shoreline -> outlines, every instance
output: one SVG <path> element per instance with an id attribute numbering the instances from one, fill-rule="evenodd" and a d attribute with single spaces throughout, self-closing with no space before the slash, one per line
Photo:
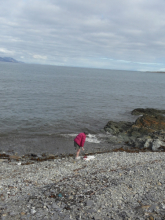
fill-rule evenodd
<path id="1" fill-rule="evenodd" d="M 122 121 L 108 121 L 104 128 L 97 133 L 89 133 L 89 137 L 86 139 L 85 146 L 85 154 L 93 154 L 103 152 L 112 152 L 118 149 L 130 151 L 134 150 L 143 152 L 144 151 L 149 151 L 151 150 L 156 152 L 158 151 L 165 152 L 165 110 L 162 110 L 150 108 L 142 109 L 144 108 L 138 108 L 131 111 L 130 114 L 136 116 L 136 122 Z M 34 135 L 19 135 L 7 136 L 1 137 L 1 146 L 0 153 L 3 154 L 5 152 L 7 158 L 11 157 L 11 153 L 14 156 L 27 158 L 32 156 L 34 160 L 34 158 L 38 158 L 38 160 L 43 160 L 50 157 L 54 159 L 59 156 L 70 156 L 76 153 L 73 145 L 74 139 L 78 134 L 69 133 L 67 134 L 56 134 L 48 136 Z M 0 155 L 1 158 L 3 155 Z"/>
<path id="2" fill-rule="evenodd" d="M 57 159 L 49 161 L 43 161 L 39 163 L 35 161 L 31 164 L 22 166 L 18 161 L 1 161 L 1 166 L 0 170 L 2 174 L 0 185 L 0 214 L 2 219 L 13 220 L 24 219 L 85 219 L 83 220 L 92 219 L 134 219 L 138 218 L 147 219 L 163 219 L 165 212 L 165 195 L 162 193 L 165 189 L 165 154 L 162 152 L 129 153 L 125 152 L 112 152 L 110 153 L 97 154 L 93 160 L 85 161 L 81 159 L 75 161 L 72 157 Z"/>
<path id="3" fill-rule="evenodd" d="M 72 158 L 74 159 L 76 154 L 76 150 L 74 153 L 66 154 L 65 153 L 61 154 L 50 154 L 46 153 L 38 154 L 32 153 L 23 155 L 13 154 L 8 154 L 5 152 L 1 152 L 0 155 L 0 162 L 2 161 L 11 162 L 15 161 L 20 162 L 20 165 L 26 165 L 31 164 L 35 162 L 52 161 L 60 159 L 65 159 Z M 113 146 L 113 149 L 109 150 L 100 151 L 90 152 L 85 152 L 85 154 L 82 150 L 80 153 L 81 158 L 85 157 L 83 156 L 88 156 L 92 155 L 96 156 L 96 155 L 119 152 L 120 153 L 124 152 L 127 153 L 142 153 L 153 152 L 151 149 L 142 149 L 120 145 Z M 165 152 L 165 149 L 161 150 L 163 151 L 154 151 L 154 152 L 161 153 Z"/>

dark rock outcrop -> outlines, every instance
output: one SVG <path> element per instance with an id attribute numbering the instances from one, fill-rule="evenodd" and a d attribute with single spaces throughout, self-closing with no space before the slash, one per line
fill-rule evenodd
<path id="1" fill-rule="evenodd" d="M 154 114 L 148 115 L 150 114 L 144 114 L 144 115 L 139 117 L 132 126 L 130 130 L 131 131 L 138 131 L 140 134 L 145 135 L 151 134 L 151 133 L 160 131 L 164 130 L 165 132 L 165 116 L 161 115 L 156 115 L 158 114 L 152 115 Z"/>
<path id="2" fill-rule="evenodd" d="M 105 127 L 104 126 L 105 131 L 106 131 L 112 134 L 112 135 L 116 135 L 127 132 L 128 128 L 129 130 L 133 124 L 134 123 L 128 122 L 122 122 L 124 121 L 117 122 L 109 121 Z"/>
<path id="3" fill-rule="evenodd" d="M 161 110 L 150 108 L 145 108 L 147 109 L 141 108 L 136 108 L 138 109 L 134 109 L 131 113 L 133 115 L 144 115 L 145 114 L 150 115 L 165 114 L 165 110 Z"/>
<path id="4" fill-rule="evenodd" d="M 134 115 L 140 115 L 134 123 L 128 122 L 117 122 L 109 121 L 105 127 L 104 128 L 105 131 L 113 135 L 117 136 L 119 141 L 124 143 L 130 146 L 143 149 L 151 149 L 154 151 L 156 151 L 160 149 L 164 149 L 165 145 L 165 115 L 165 110 L 151 109 L 148 108 L 146 109 L 139 108 L 132 111 L 133 116 Z M 112 137 L 109 138 L 112 139 Z"/>

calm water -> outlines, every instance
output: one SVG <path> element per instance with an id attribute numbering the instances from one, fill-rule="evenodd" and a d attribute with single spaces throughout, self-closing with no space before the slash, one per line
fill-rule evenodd
<path id="1" fill-rule="evenodd" d="M 138 107 L 151 107 L 161 109 L 165 109 L 165 74 L 155 73 L 148 73 L 124 71 L 120 71 L 93 69 L 62 67 L 40 65 L 32 65 L 20 64 L 0 63 L 0 133 L 11 133 L 33 132 L 43 134 L 48 134 L 80 131 L 86 128 L 92 131 L 97 131 L 103 127 L 108 120 L 131 120 L 130 111 Z"/>
<path id="2" fill-rule="evenodd" d="M 104 127 L 108 120 L 112 120 L 116 121 L 123 120 L 134 120 L 133 116 L 130 115 L 130 111 L 138 107 L 149 107 L 161 109 L 165 109 L 165 74 L 157 73 L 149 73 L 125 71 L 120 71 L 82 68 L 62 67 L 42 65 L 0 63 L 0 136 L 25 135 L 52 135 L 64 133 L 77 133 L 85 129 L 96 134 Z"/>

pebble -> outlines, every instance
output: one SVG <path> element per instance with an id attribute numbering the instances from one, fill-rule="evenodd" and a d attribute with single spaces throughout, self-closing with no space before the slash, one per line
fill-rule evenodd
<path id="1" fill-rule="evenodd" d="M 94 160 L 86 161 L 82 159 L 76 161 L 71 158 L 56 159 L 52 161 L 34 162 L 33 164 L 23 165 L 13 161 L 1 161 L 1 165 L 0 170 L 1 174 L 0 185 L 0 213 L 1 219 L 10 219 L 14 220 L 23 219 L 55 219 L 60 220 L 75 219 L 101 219 L 131 219 L 163 219 L 165 214 L 165 193 L 161 193 L 165 191 L 165 154 L 162 152 L 129 153 L 123 152 L 111 152 L 113 153 L 96 154 Z"/>

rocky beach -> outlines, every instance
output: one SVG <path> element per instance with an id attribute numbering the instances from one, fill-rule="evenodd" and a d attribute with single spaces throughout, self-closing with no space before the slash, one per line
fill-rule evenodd
<path id="1" fill-rule="evenodd" d="M 116 152 L 110 152 L 112 153 L 96 154 L 94 159 L 87 161 L 82 158 L 76 161 L 73 157 L 69 157 L 39 162 L 35 161 L 31 164 L 21 161 L 1 159 L 1 166 L 0 170 L 1 174 L 0 189 L 0 213 L 1 219 L 23 220 L 32 219 L 66 219 L 93 219 L 97 220 L 106 219 L 137 219 L 160 220 L 165 219 L 165 154 L 162 152 L 142 152 L 138 153 Z"/>
<path id="2" fill-rule="evenodd" d="M 74 154 L 62 154 L 58 155 L 45 153 L 39 154 L 32 153 L 23 155 L 1 152 L 0 157 L 0 170 L 1 174 L 0 181 L 0 219 L 24 220 L 29 219 L 48 219 L 52 220 L 57 219 L 93 219 L 98 220 L 107 219 L 122 220 L 127 219 L 132 220 L 161 220 L 165 219 L 165 197 L 164 193 L 165 189 L 165 119 L 165 110 L 147 109 L 136 109 L 131 112 L 138 117 L 135 122 L 117 122 L 109 121 L 104 128 L 106 135 L 105 139 L 108 144 L 109 148 L 102 148 L 99 152 L 95 151 L 88 151 L 85 156 L 93 155 L 95 158 L 88 161 L 81 155 L 81 160 L 75 160 Z"/>

